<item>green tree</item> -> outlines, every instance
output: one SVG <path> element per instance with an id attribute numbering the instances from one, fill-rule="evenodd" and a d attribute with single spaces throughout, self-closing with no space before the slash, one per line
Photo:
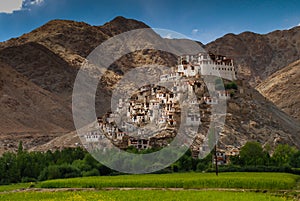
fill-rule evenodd
<path id="1" fill-rule="evenodd" d="M 293 154 L 290 161 L 290 165 L 295 168 L 300 168 L 300 151 L 298 150 L 297 152 Z"/>
<path id="2" fill-rule="evenodd" d="M 92 168 L 90 169 L 97 167 L 98 162 L 99 163 L 91 154 L 87 153 L 84 158 L 83 161 L 84 159 L 85 164 L 90 166 Z"/>
<path id="3" fill-rule="evenodd" d="M 22 141 L 20 141 L 18 147 L 18 152 L 16 153 L 21 154 L 23 153 L 23 145 Z"/>
<path id="4" fill-rule="evenodd" d="M 275 165 L 280 166 L 289 166 L 291 161 L 292 156 L 297 153 L 297 149 L 286 144 L 285 145 L 279 144 L 276 148 L 273 154 L 272 158 L 275 163 Z"/>
<path id="5" fill-rule="evenodd" d="M 0 166 L 1 171 L 1 175 L 0 179 L 2 184 L 16 183 L 21 181 L 20 172 L 18 168 L 17 159 L 17 158 L 16 154 L 8 152 L 9 153 L 4 153 L 1 159 Z"/>
<path id="6" fill-rule="evenodd" d="M 265 165 L 267 156 L 268 155 L 263 149 L 260 143 L 256 142 L 248 142 L 241 148 L 240 155 L 241 164 L 245 165 L 254 166 L 261 165 Z"/>

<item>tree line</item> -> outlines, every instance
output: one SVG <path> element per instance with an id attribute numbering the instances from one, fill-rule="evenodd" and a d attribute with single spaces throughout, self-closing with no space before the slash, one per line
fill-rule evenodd
<path id="1" fill-rule="evenodd" d="M 52 179 L 90 176 L 109 175 L 115 175 L 119 173 L 103 165 L 96 160 L 85 150 L 81 148 L 68 148 L 61 150 L 42 152 L 28 152 L 23 150 L 22 142 L 20 142 L 17 153 L 8 152 L 3 154 L 0 158 L 0 184 L 6 184 L 24 182 L 32 182 Z M 294 147 L 287 145 L 278 145 L 272 154 L 269 146 L 262 147 L 261 143 L 255 142 L 248 142 L 242 147 L 238 156 L 234 156 L 230 158 L 230 164 L 219 167 L 219 171 L 272 171 L 285 172 L 300 173 L 297 168 L 300 168 L 300 151 Z M 156 173 L 164 173 L 198 171 L 198 172 L 207 171 L 214 171 L 213 158 L 214 153 L 212 152 L 203 159 L 193 158 L 189 149 L 180 159 L 168 167 Z M 148 153 L 155 150 L 151 150 L 137 151 L 134 147 L 130 147 L 127 151 L 134 153 Z"/>

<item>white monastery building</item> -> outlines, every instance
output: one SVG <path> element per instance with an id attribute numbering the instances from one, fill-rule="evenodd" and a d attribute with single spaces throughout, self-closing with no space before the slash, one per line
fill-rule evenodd
<path id="1" fill-rule="evenodd" d="M 184 73 L 182 74 L 188 77 L 193 77 L 198 75 L 212 75 L 221 77 L 225 79 L 232 80 L 236 80 L 236 70 L 233 64 L 233 60 L 221 55 L 217 55 L 210 53 L 200 53 L 196 55 L 187 55 L 181 56 L 179 57 L 178 66 L 178 73 Z"/>

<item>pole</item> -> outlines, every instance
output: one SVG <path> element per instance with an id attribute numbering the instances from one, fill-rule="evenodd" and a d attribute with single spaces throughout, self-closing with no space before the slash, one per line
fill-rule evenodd
<path id="1" fill-rule="evenodd" d="M 216 176 L 218 176 L 218 166 L 217 153 L 217 143 L 215 146 L 215 166 Z"/>

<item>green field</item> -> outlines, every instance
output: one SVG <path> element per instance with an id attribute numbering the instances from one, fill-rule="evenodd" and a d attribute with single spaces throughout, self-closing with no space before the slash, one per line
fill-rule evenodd
<path id="1" fill-rule="evenodd" d="M 217 176 L 212 173 L 178 173 L 176 174 L 159 174 L 137 175 L 105 176 L 52 180 L 36 183 L 19 184 L 4 186 L 0 186 L 0 200 L 43 200 L 47 201 L 66 200 L 92 200 L 102 201 L 117 200 L 124 200 L 128 201 L 141 200 L 186 200 L 225 201 L 229 200 L 244 201 L 251 201 L 255 200 L 264 201 L 290 201 L 299 199 L 299 195 L 296 190 L 300 176 L 284 173 L 222 173 Z M 12 191 L 20 188 L 21 192 Z"/>
<path id="2" fill-rule="evenodd" d="M 20 184 L 4 185 L 0 185 L 0 192 L 11 191 L 19 189 L 24 189 L 29 188 L 35 184 L 32 183 L 20 183 Z"/>
<path id="3" fill-rule="evenodd" d="M 36 200 L 59 201 L 63 200 L 66 201 L 83 201 L 87 200 L 92 201 L 135 201 L 144 200 L 177 201 L 182 201 L 186 200 L 193 201 L 199 201 L 203 200 L 208 201 L 257 201 L 287 201 L 293 199 L 287 199 L 283 197 L 277 196 L 273 196 L 269 194 L 256 193 L 250 192 L 231 192 L 209 191 L 194 191 L 190 190 L 180 191 L 158 190 L 128 190 L 118 191 L 115 190 L 111 191 L 96 191 L 88 192 L 90 191 L 80 192 L 32 192 L 18 193 L 0 194 L 0 201 L 9 200 L 27 200 L 38 201 Z"/>
<path id="4" fill-rule="evenodd" d="M 100 188 L 120 187 L 143 188 L 147 187 L 154 188 L 183 188 L 187 189 L 212 188 L 222 188 L 257 189 L 270 189 L 274 190 L 285 189 L 290 189 L 294 188 L 300 176 L 284 173 L 222 173 L 217 176 L 212 173 L 179 173 L 177 174 L 166 174 L 132 175 L 112 176 L 92 177 L 88 177 L 68 179 L 63 179 L 46 181 L 38 184 L 38 187 L 45 188 L 95 188 L 102 189 Z"/>

